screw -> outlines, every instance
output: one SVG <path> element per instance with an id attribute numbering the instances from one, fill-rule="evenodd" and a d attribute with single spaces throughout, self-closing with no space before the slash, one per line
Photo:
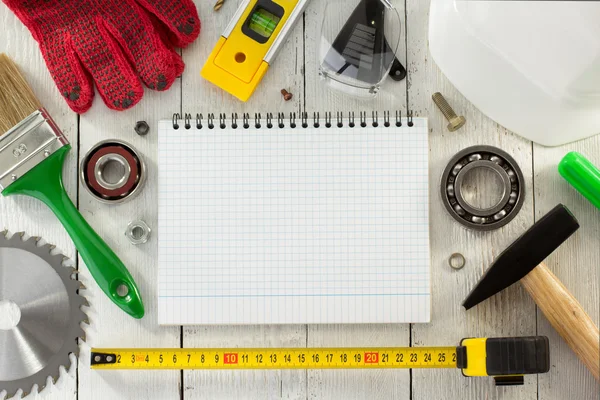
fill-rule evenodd
<path id="1" fill-rule="evenodd" d="M 44 152 L 44 156 L 47 157 L 51 156 L 50 155 L 50 151 L 49 150 L 45 150 Z"/>
<path id="2" fill-rule="evenodd" d="M 289 101 L 293 98 L 293 94 L 289 93 L 286 89 L 282 89 L 281 92 L 285 101 Z"/>
<path id="3" fill-rule="evenodd" d="M 217 0 L 216 4 L 214 6 L 214 11 L 219 11 L 223 6 L 225 2 L 225 0 Z"/>
<path id="4" fill-rule="evenodd" d="M 458 116 L 441 93 L 438 92 L 433 94 L 432 98 L 435 104 L 438 106 L 445 117 L 449 122 L 447 128 L 451 133 L 461 128 L 466 123 L 466 119 L 462 116 Z"/>
<path id="5" fill-rule="evenodd" d="M 17 175 L 13 174 L 11 176 L 11 180 L 14 181 L 18 180 L 17 179 Z"/>
<path id="6" fill-rule="evenodd" d="M 147 135 L 150 129 L 150 128 L 146 121 L 138 121 L 136 124 L 134 129 L 138 135 L 143 136 Z"/>

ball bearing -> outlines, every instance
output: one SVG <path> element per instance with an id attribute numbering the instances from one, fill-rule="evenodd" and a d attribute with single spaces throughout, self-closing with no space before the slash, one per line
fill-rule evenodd
<path id="1" fill-rule="evenodd" d="M 120 203 L 132 199 L 141 189 L 146 179 L 146 167 L 139 153 L 130 145 L 124 142 L 116 140 L 108 140 L 99 143 L 90 150 L 82 160 L 80 171 L 80 177 L 83 184 L 90 194 L 100 201 L 107 203 Z M 112 163 L 118 164 L 122 172 L 117 178 L 111 181 L 107 179 L 105 173 L 107 166 Z"/>
<path id="2" fill-rule="evenodd" d="M 524 200 L 524 180 L 522 172 L 515 160 L 502 150 L 489 146 L 475 146 L 463 150 L 453 157 L 443 173 L 441 185 L 441 193 L 444 205 L 450 214 L 460 223 L 470 228 L 483 231 L 498 229 L 508 223 L 517 215 L 521 208 Z M 466 201 L 461 189 L 465 178 L 471 171 L 482 168 L 492 170 L 502 180 L 503 192 L 501 200 L 493 206 L 485 209 L 474 207 Z"/>

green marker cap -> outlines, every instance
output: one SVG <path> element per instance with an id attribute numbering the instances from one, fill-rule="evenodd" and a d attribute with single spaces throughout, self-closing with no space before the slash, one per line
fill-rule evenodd
<path id="1" fill-rule="evenodd" d="M 596 208 L 600 209 L 600 170 L 581 154 L 576 152 L 571 152 L 566 155 L 560 163 L 558 167 L 559 172 L 570 184 L 593 204 Z"/>

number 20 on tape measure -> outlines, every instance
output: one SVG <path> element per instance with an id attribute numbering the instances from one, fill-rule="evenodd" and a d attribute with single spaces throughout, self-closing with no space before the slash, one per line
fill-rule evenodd
<path id="1" fill-rule="evenodd" d="M 304 348 L 286 349 L 278 348 L 244 349 L 240 348 L 226 349 L 92 349 L 91 360 L 91 368 L 108 370 L 169 369 L 239 370 L 244 369 L 372 369 L 395 368 L 460 368 L 464 376 L 494 376 L 498 384 L 523 384 L 523 375 L 549 372 L 549 348 L 548 339 L 544 337 L 520 337 L 518 338 L 478 338 L 464 339 L 458 347 L 384 348 Z"/>
<path id="2" fill-rule="evenodd" d="M 204 78 L 243 101 L 247 101 L 253 93 L 267 71 L 272 62 L 310 0 L 243 0 L 234 17 L 217 43 L 200 73 Z"/>
<path id="3" fill-rule="evenodd" d="M 392 368 L 457 368 L 456 347 L 433 347 L 431 348 L 336 348 L 308 349 L 304 348 L 292 349 L 129 349 L 111 349 L 95 350 L 92 359 L 92 367 L 98 369 L 350 369 L 359 368 L 363 369 Z"/>

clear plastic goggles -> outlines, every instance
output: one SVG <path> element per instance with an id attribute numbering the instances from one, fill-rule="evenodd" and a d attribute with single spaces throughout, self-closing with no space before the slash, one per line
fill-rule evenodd
<path id="1" fill-rule="evenodd" d="M 398 11 L 386 0 L 333 0 L 327 5 L 321 29 L 319 73 L 329 87 L 357 97 L 375 97 L 384 81 L 389 75 L 395 80 L 402 80 L 406 75 L 406 70 L 396 58 L 396 53 L 399 47 L 401 35 L 401 21 Z"/>

